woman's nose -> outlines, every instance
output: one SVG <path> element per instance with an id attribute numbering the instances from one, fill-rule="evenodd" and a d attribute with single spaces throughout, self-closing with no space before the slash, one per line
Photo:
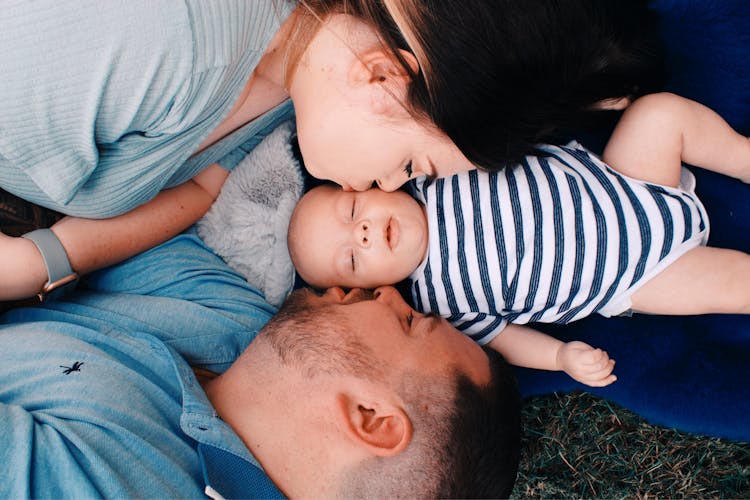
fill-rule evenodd
<path id="1" fill-rule="evenodd" d="M 381 178 L 376 181 L 378 188 L 382 190 L 387 192 L 391 192 L 396 190 L 402 186 L 407 180 L 404 175 L 399 173 L 400 174 L 392 174 Z"/>
<path id="2" fill-rule="evenodd" d="M 359 192 L 366 191 L 374 187 L 375 187 L 375 182 L 371 180 L 369 181 L 364 180 L 360 181 L 356 181 L 350 184 L 344 183 L 341 184 L 344 191 L 355 191 Z"/>
<path id="3" fill-rule="evenodd" d="M 372 231 L 371 223 L 368 221 L 361 221 L 356 224 L 354 232 L 355 232 L 354 236 L 355 238 L 356 244 L 364 248 L 368 248 L 372 243 L 371 239 Z"/>

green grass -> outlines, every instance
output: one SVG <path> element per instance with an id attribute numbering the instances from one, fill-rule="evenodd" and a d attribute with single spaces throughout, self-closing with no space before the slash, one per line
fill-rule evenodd
<path id="1" fill-rule="evenodd" d="M 750 498 L 750 444 L 689 434 L 648 424 L 630 411 L 586 393 L 571 393 L 534 397 L 526 400 L 523 412 L 524 435 L 522 443 L 522 456 L 518 477 L 513 493 L 514 498 Z"/>

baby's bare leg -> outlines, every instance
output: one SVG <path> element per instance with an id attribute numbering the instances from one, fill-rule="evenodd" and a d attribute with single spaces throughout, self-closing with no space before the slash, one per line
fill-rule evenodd
<path id="1" fill-rule="evenodd" d="M 719 313 L 750 313 L 750 254 L 734 250 L 710 247 L 698 247 L 683 255 L 634 293 L 632 297 L 632 307 L 633 311 L 657 314 L 680 315 Z"/>
<path id="2" fill-rule="evenodd" d="M 680 167 L 683 162 L 750 182 L 750 140 L 734 131 L 717 113 L 699 103 L 668 93 L 661 93 L 644 96 L 633 103 L 624 113 L 605 149 L 603 156 L 604 161 L 614 169 L 628 176 L 664 185 L 677 187 L 680 177 Z"/>

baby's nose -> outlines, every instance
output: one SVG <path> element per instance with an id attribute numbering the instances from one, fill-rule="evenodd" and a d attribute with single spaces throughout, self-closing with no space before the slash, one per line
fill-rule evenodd
<path id="1" fill-rule="evenodd" d="M 365 248 L 367 248 L 372 244 L 371 239 L 372 230 L 371 229 L 371 223 L 368 221 L 362 221 L 356 224 L 355 231 L 355 239 L 357 244 Z"/>

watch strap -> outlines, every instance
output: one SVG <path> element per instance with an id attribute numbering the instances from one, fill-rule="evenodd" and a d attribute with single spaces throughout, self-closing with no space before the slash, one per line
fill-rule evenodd
<path id="1" fill-rule="evenodd" d="M 65 249 L 55 234 L 49 228 L 34 230 L 21 236 L 32 241 L 36 246 L 41 254 L 48 273 L 48 280 L 37 295 L 41 301 L 56 299 L 75 288 L 79 278 L 71 266 Z"/>

